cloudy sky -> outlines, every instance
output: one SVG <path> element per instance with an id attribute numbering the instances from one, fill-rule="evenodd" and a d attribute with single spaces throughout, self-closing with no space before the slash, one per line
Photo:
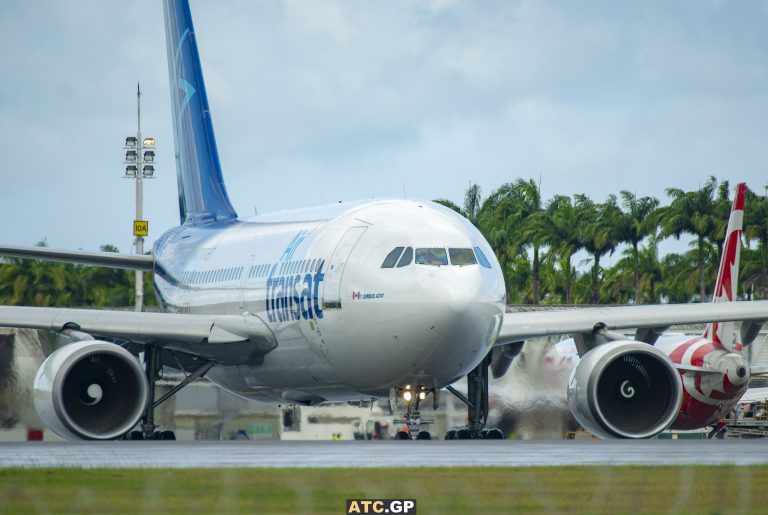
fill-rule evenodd
<path id="1" fill-rule="evenodd" d="M 597 200 L 623 189 L 664 198 L 665 187 L 698 188 L 710 174 L 733 182 L 743 180 L 759 192 L 768 181 L 768 1 L 625 2 L 404 0 L 364 1 L 191 0 L 223 171 L 233 203 L 240 215 L 371 197 L 447 198 L 460 202 L 470 181 L 478 183 L 485 194 L 516 177 L 540 179 L 544 195 L 586 193 Z M 106 242 L 131 251 L 134 183 L 122 178 L 122 142 L 135 128 L 135 87 L 140 80 L 143 92 L 143 132 L 158 138 L 158 178 L 146 184 L 146 216 L 150 221 L 151 241 L 178 221 L 162 6 L 159 0 L 108 0 L 3 0 L 0 4 L 0 138 L 2 242 L 27 246 L 46 236 L 52 247 L 94 249 Z"/>

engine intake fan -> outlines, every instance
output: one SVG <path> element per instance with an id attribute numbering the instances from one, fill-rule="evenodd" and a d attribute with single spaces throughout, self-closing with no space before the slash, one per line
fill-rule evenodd
<path id="1" fill-rule="evenodd" d="M 148 389 L 145 374 L 138 360 L 126 350 L 112 343 L 94 340 L 69 344 L 53 352 L 43 363 L 37 373 L 34 384 L 34 404 L 40 418 L 60 436 L 70 439 L 114 439 L 128 432 L 140 419 L 147 403 Z"/>
<path id="2" fill-rule="evenodd" d="M 678 415 L 682 400 L 682 385 L 679 373 L 666 355 L 648 344 L 631 341 L 617 341 L 601 345 L 585 354 L 572 373 L 568 389 L 568 400 L 571 411 L 584 428 L 600 437 L 637 438 L 648 438 L 656 435 L 669 427 Z"/>

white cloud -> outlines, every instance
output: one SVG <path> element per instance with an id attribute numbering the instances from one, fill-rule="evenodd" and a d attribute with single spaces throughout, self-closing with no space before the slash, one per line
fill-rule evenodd
<path id="1" fill-rule="evenodd" d="M 695 187 L 710 174 L 747 180 L 757 190 L 766 182 L 768 123 L 768 38 L 765 2 L 610 2 L 491 1 L 482 3 L 454 0 L 370 2 L 261 1 L 191 2 L 224 173 L 237 209 L 248 214 L 256 204 L 263 211 L 347 199 L 400 195 L 405 182 L 409 196 L 461 199 L 469 179 L 480 183 L 486 192 L 517 176 L 541 178 L 545 194 L 585 192 L 599 199 L 622 188 L 662 196 L 665 186 Z M 158 138 L 159 178 L 147 186 L 147 205 L 154 229 L 177 222 L 175 182 L 162 16 L 159 2 L 142 0 L 129 10 L 121 3 L 86 0 L 77 3 L 5 1 L 0 7 L 0 46 L 11 50 L 0 54 L 0 151 L 5 157 L 6 188 L 0 194 L 2 209 L 24 221 L 5 231 L 10 243 L 28 244 L 43 235 L 59 246 L 130 245 L 131 187 L 120 179 L 121 140 L 134 126 L 135 81 L 141 79 L 144 91 L 144 128 Z M 88 217 L 89 231 L 73 221 Z"/>

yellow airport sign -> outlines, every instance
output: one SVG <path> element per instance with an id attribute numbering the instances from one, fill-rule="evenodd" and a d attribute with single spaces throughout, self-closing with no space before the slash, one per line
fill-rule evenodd
<path id="1" fill-rule="evenodd" d="M 133 223 L 133 232 L 134 236 L 139 236 L 143 237 L 148 236 L 149 229 L 148 228 L 148 221 L 144 220 L 135 220 Z"/>

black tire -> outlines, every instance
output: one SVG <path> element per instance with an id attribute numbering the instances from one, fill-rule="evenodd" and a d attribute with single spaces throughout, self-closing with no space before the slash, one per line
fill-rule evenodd
<path id="1" fill-rule="evenodd" d="M 460 440 L 465 440 L 472 439 L 472 435 L 469 429 L 460 429 L 456 431 L 456 435 L 455 439 Z"/>
<path id="2" fill-rule="evenodd" d="M 489 440 L 503 440 L 504 436 L 501 430 L 497 428 L 493 428 L 486 430 L 483 434 L 483 438 Z"/>
<path id="3" fill-rule="evenodd" d="M 144 437 L 143 432 L 139 431 L 131 431 L 124 436 L 125 440 L 144 440 Z"/>
<path id="4" fill-rule="evenodd" d="M 399 440 L 410 440 L 411 438 L 409 433 L 405 431 L 398 431 L 396 434 L 396 439 Z"/>
<path id="5" fill-rule="evenodd" d="M 170 430 L 164 430 L 159 432 L 159 439 L 162 440 L 175 441 L 176 437 L 174 432 Z"/>
<path id="6" fill-rule="evenodd" d="M 445 435 L 445 440 L 452 440 L 456 439 L 456 431 L 454 430 L 449 430 Z"/>
<path id="7" fill-rule="evenodd" d="M 420 431 L 417 436 L 416 440 L 431 440 L 431 434 L 427 431 Z"/>

